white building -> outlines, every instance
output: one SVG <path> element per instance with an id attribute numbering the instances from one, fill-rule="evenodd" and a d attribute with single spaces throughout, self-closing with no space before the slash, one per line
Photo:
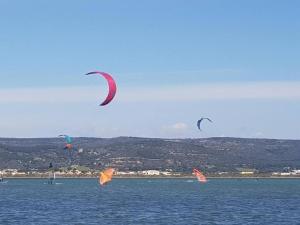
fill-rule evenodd
<path id="1" fill-rule="evenodd" d="M 145 170 L 147 171 L 142 171 L 143 176 L 144 175 L 148 175 L 151 176 L 160 175 L 160 171 L 156 170 Z"/>
<path id="2" fill-rule="evenodd" d="M 164 171 L 160 173 L 163 174 L 161 175 L 168 176 L 172 175 L 172 173 L 168 171 Z"/>
<path id="3" fill-rule="evenodd" d="M 137 173 L 138 172 L 130 171 L 125 172 L 119 171 L 118 172 L 117 170 L 116 175 L 136 175 Z"/>
<path id="4" fill-rule="evenodd" d="M 254 173 L 254 171 L 243 171 L 239 173 L 242 175 L 253 175 Z"/>
<path id="5" fill-rule="evenodd" d="M 283 172 L 279 174 L 282 176 L 290 176 L 292 174 L 289 172 Z"/>
<path id="6" fill-rule="evenodd" d="M 291 174 L 294 175 L 300 175 L 300 170 L 292 170 Z"/>

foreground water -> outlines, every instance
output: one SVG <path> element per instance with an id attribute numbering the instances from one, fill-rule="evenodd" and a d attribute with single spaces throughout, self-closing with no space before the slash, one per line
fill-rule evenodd
<path id="1" fill-rule="evenodd" d="M 107 186 L 103 188 L 99 187 L 96 179 L 58 179 L 59 184 L 53 185 L 45 184 L 46 180 L 38 179 L 10 179 L 7 184 L 0 184 L 0 224 L 114 224 L 151 224 L 155 225 L 164 224 L 282 224 L 300 224 L 300 179 L 212 179 L 203 186 L 194 180 L 184 179 L 115 179 Z"/>

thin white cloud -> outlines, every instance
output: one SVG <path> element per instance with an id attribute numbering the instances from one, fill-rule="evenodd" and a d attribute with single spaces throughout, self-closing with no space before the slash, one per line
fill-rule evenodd
<path id="1" fill-rule="evenodd" d="M 186 123 L 182 122 L 177 122 L 177 123 L 170 125 L 168 125 L 162 126 L 161 130 L 161 134 L 164 136 L 171 136 L 179 137 L 186 134 L 186 132 L 188 129 L 188 125 Z"/>
<path id="2" fill-rule="evenodd" d="M 213 84 L 191 85 L 174 86 L 164 87 L 134 88 L 135 92 L 131 91 L 124 92 L 124 94 L 121 98 L 121 100 L 134 101 L 189 101 L 212 100 L 228 100 L 251 99 L 300 99 L 300 82 L 251 82 L 247 83 L 227 83 Z"/>
<path id="3" fill-rule="evenodd" d="M 264 133 L 260 131 L 259 131 L 255 132 L 256 133 L 252 136 L 259 138 L 263 137 L 264 135 Z"/>
<path id="4" fill-rule="evenodd" d="M 182 122 L 180 122 L 173 124 L 171 127 L 172 129 L 177 130 L 186 130 L 188 128 L 187 124 L 186 124 Z"/>
<path id="5" fill-rule="evenodd" d="M 118 92 L 116 97 L 116 101 L 125 102 L 138 102 L 157 101 L 161 102 L 176 101 L 190 101 L 213 100 L 228 100 L 251 99 L 285 99 L 300 100 L 300 82 L 250 82 L 246 83 L 210 83 L 189 85 L 141 87 L 118 87 Z M 67 103 L 90 102 L 99 102 L 104 99 L 107 91 L 98 87 L 88 87 L 73 87 L 33 88 L 11 89 L 4 89 L 0 90 L 0 103 Z"/>
<path id="6" fill-rule="evenodd" d="M 93 97 L 99 95 L 99 88 L 91 87 L 59 87 L 61 88 L 53 87 L 47 88 L 28 88 L 8 89 L 4 89 L 0 90 L 0 102 L 3 103 L 58 103 L 71 102 L 69 103 L 76 102 L 90 102 Z"/>

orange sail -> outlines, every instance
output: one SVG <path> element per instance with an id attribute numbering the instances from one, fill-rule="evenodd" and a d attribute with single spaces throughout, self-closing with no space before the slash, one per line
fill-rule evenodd
<path id="1" fill-rule="evenodd" d="M 66 144 L 64 149 L 66 149 L 71 150 L 72 148 L 72 144 L 68 144 L 70 143 Z"/>
<path id="2" fill-rule="evenodd" d="M 100 172 L 99 177 L 99 181 L 100 185 L 104 185 L 112 180 L 112 176 L 113 176 L 115 170 L 113 168 L 109 168 L 107 169 L 103 170 L 105 171 Z"/>
<path id="3" fill-rule="evenodd" d="M 199 182 L 204 183 L 208 182 L 207 181 L 206 177 L 198 170 L 197 169 L 193 169 L 193 172 L 197 178 Z"/>

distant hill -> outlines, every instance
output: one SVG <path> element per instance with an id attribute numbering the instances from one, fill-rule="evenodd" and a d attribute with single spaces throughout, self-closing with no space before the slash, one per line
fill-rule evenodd
<path id="1" fill-rule="evenodd" d="M 171 169 L 174 171 L 191 171 L 192 167 L 197 167 L 209 172 L 223 171 L 232 172 L 236 171 L 240 168 L 253 168 L 262 172 L 281 171 L 286 167 L 296 168 L 300 168 L 300 140 L 292 140 L 256 139 L 229 138 L 187 139 L 168 139 L 125 137 L 109 138 L 105 139 L 101 138 L 88 138 L 82 137 L 73 139 L 75 148 L 69 156 L 68 150 L 64 150 L 64 139 L 54 138 L 17 139 L 11 138 L 0 138 L 0 169 L 9 168 L 13 168 L 21 170 L 33 170 L 31 169 L 43 170 L 47 169 L 49 162 L 53 162 L 55 167 L 65 167 L 71 164 L 77 164 L 86 166 L 93 169 L 98 169 L 110 166 L 115 167 L 122 171 L 131 170 L 136 170 L 157 169 L 162 170 Z"/>

